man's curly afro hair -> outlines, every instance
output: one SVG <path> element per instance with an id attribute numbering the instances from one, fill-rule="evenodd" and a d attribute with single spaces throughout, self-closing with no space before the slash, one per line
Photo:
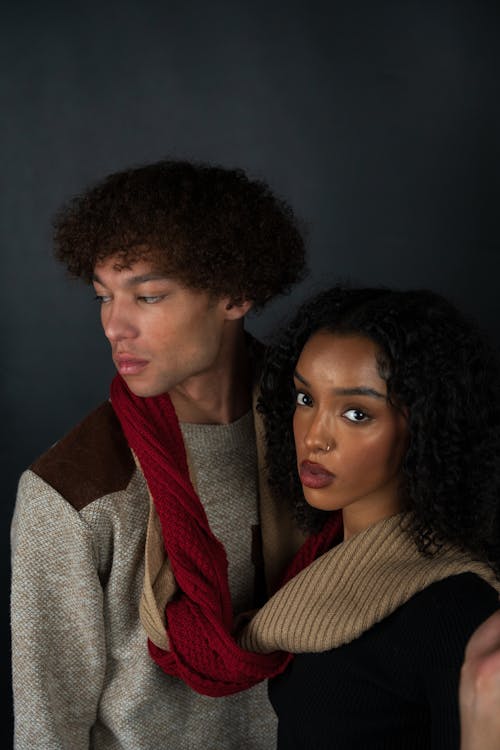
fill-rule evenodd
<path id="1" fill-rule="evenodd" d="M 263 181 L 249 179 L 242 170 L 177 160 L 166 160 L 112 174 L 63 206 L 54 219 L 56 258 L 65 264 L 71 275 L 91 282 L 95 265 L 116 254 L 121 265 L 128 266 L 135 261 L 145 258 L 153 262 L 162 270 L 190 288 L 208 291 L 216 298 L 229 297 L 236 303 L 250 299 L 258 309 L 275 295 L 285 293 L 305 275 L 305 247 L 300 225 L 288 204 L 274 195 Z"/>
<path id="2" fill-rule="evenodd" d="M 263 412 L 267 439 L 267 458 L 271 484 L 277 493 L 292 503 L 296 517 L 304 529 L 314 531 L 320 528 L 328 513 L 312 509 L 305 501 L 297 473 L 292 427 L 295 399 L 293 372 L 302 349 L 309 338 L 319 330 L 366 336 L 378 345 L 380 356 L 378 364 L 380 374 L 386 382 L 389 401 L 408 413 L 409 446 L 403 463 L 401 494 L 404 509 L 412 512 L 408 528 L 421 552 L 428 555 L 445 543 L 453 543 L 490 564 L 500 575 L 500 367 L 496 354 L 475 327 L 441 296 L 427 290 L 409 291 L 336 287 L 305 303 L 268 352 L 262 378 L 262 390 L 259 408 Z"/>

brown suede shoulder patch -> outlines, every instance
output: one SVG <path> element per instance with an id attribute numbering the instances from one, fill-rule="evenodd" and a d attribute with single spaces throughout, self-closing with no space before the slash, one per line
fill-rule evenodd
<path id="1" fill-rule="evenodd" d="M 69 433 L 32 464 L 31 470 L 63 496 L 76 510 L 80 510 L 93 501 L 103 496 L 126 488 L 135 469 L 135 463 L 118 420 L 110 403 L 106 402 L 89 415 Z"/>

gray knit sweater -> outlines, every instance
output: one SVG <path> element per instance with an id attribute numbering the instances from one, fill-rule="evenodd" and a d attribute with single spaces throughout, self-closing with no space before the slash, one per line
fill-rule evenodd
<path id="1" fill-rule="evenodd" d="M 265 683 L 228 698 L 208 698 L 195 693 L 180 681 L 163 673 L 147 654 L 147 638 L 139 620 L 138 605 L 142 589 L 144 548 L 149 502 L 144 476 L 136 468 L 111 407 L 106 403 L 41 458 L 21 478 L 12 528 L 13 577 L 12 586 L 12 630 L 16 750 L 169 750 L 262 749 L 275 746 L 275 718 L 267 700 Z M 236 610 L 252 606 L 260 558 L 255 543 L 259 520 L 256 498 L 257 476 L 252 415 L 227 426 L 207 427 L 183 426 L 196 481 L 213 530 L 225 545 L 228 554 L 230 587 Z M 273 569 L 283 565 L 291 549 L 278 550 L 282 562 L 273 561 Z"/>

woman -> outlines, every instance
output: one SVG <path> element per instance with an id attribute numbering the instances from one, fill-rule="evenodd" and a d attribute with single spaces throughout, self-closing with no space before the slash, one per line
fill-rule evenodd
<path id="1" fill-rule="evenodd" d="M 243 637 L 244 646 L 259 651 L 285 650 L 297 654 L 285 672 L 270 682 L 270 697 L 279 718 L 278 748 L 287 748 L 386 748 L 455 748 L 459 746 L 458 683 L 465 646 L 473 630 L 497 608 L 500 567 L 500 426 L 499 369 L 492 352 L 460 314 L 442 298 L 428 291 L 405 292 L 334 288 L 303 306 L 269 356 L 264 375 L 261 406 L 266 424 L 270 480 L 276 492 L 292 499 L 301 526 L 322 536 L 337 515 L 342 517 L 343 540 L 286 583 L 250 623 Z"/>

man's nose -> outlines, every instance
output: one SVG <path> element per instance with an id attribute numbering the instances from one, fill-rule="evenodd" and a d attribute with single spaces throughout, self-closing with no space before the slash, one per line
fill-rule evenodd
<path id="1" fill-rule="evenodd" d="M 103 305 L 101 313 L 101 317 L 104 333 L 108 340 L 112 343 L 117 343 L 122 340 L 137 337 L 137 328 L 134 324 L 130 312 L 125 305 L 113 300 Z"/>

